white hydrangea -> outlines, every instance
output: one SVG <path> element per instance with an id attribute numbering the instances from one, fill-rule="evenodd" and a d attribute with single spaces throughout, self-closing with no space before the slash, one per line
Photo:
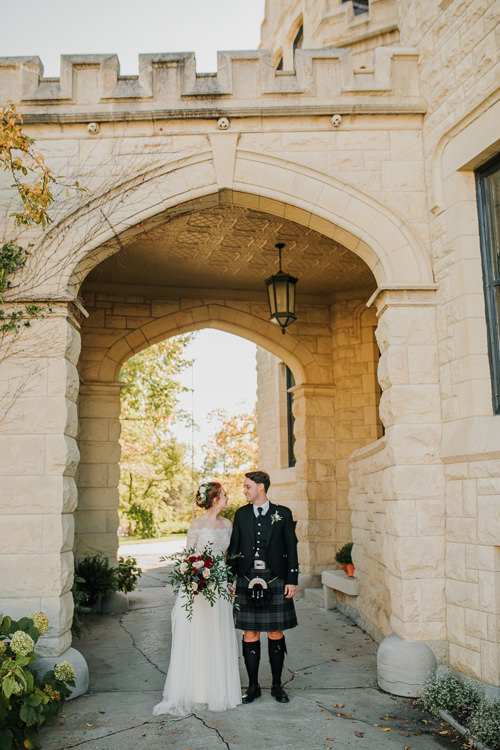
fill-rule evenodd
<path id="1" fill-rule="evenodd" d="M 75 672 L 72 664 L 67 661 L 64 661 L 60 663 L 55 665 L 54 670 L 54 674 L 56 679 L 62 681 L 68 682 L 75 678 Z"/>
<path id="2" fill-rule="evenodd" d="M 22 656 L 26 656 L 31 653 L 34 649 L 34 642 L 32 638 L 26 633 L 22 631 L 16 631 L 13 635 L 10 642 L 10 647 L 13 652 Z"/>
<path id="3" fill-rule="evenodd" d="M 23 688 L 21 684 L 16 681 L 15 681 L 12 687 L 12 694 L 17 695 L 21 695 L 23 692 Z"/>
<path id="4" fill-rule="evenodd" d="M 49 623 L 47 616 L 42 612 L 38 612 L 31 615 L 30 616 L 35 626 L 39 630 L 40 635 L 44 635 L 48 631 Z"/>

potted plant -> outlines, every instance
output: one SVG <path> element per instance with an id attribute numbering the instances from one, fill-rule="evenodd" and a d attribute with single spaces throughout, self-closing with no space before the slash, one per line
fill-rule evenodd
<path id="1" fill-rule="evenodd" d="M 353 542 L 346 543 L 336 554 L 335 557 L 336 562 L 343 566 L 344 572 L 350 577 L 354 577 L 354 571 L 355 569 L 352 560 L 351 551 L 352 553 Z"/>

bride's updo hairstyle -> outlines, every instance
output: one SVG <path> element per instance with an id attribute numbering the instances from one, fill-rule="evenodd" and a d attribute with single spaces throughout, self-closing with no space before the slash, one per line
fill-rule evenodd
<path id="1" fill-rule="evenodd" d="M 219 494 L 223 486 L 218 482 L 208 482 L 200 486 L 196 494 L 196 504 L 200 507 L 206 510 L 210 509 L 213 505 Z"/>

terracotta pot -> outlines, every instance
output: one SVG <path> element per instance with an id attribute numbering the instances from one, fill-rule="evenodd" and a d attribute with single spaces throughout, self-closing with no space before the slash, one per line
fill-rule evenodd
<path id="1" fill-rule="evenodd" d="M 354 574 L 355 568 L 353 564 L 348 564 L 344 566 L 344 569 L 348 576 L 350 577 L 354 577 Z"/>

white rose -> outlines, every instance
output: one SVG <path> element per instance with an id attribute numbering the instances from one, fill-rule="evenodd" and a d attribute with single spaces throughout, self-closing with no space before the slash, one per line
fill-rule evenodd
<path id="1" fill-rule="evenodd" d="M 206 568 L 205 567 L 202 574 L 205 579 L 207 579 L 210 575 L 210 570 Z"/>
<path id="2" fill-rule="evenodd" d="M 180 568 L 179 569 L 182 574 L 186 572 L 188 568 L 188 564 L 185 562 L 183 562 L 180 566 Z"/>
<path id="3" fill-rule="evenodd" d="M 198 588 L 198 587 L 197 583 L 194 583 L 194 581 L 191 585 L 192 591 L 196 592 Z"/>
<path id="4" fill-rule="evenodd" d="M 193 563 L 193 567 L 197 569 L 198 569 L 204 565 L 203 561 L 196 561 L 194 562 Z"/>

